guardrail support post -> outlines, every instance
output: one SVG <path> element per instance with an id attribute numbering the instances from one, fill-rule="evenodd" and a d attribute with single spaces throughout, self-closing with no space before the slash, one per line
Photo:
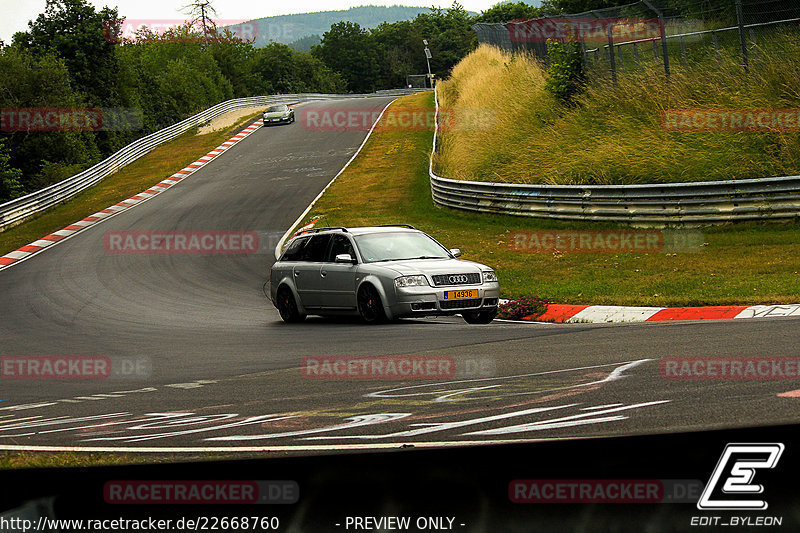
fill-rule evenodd
<path id="1" fill-rule="evenodd" d="M 653 5 L 650 0 L 642 0 L 657 16 L 659 20 L 659 29 L 662 46 L 662 52 L 666 79 L 669 83 L 670 75 L 669 57 L 668 52 L 664 18 L 662 12 Z"/>

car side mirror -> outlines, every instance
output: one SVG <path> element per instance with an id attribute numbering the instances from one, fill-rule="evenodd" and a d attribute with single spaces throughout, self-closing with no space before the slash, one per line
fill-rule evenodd
<path id="1" fill-rule="evenodd" d="M 460 249 L 456 248 L 455 249 L 451 249 L 449 250 L 450 252 L 454 257 L 458 257 L 462 255 L 462 253 Z"/>
<path id="2" fill-rule="evenodd" d="M 338 263 L 355 263 L 355 261 L 351 255 L 349 254 L 337 254 L 335 257 L 335 262 Z"/>

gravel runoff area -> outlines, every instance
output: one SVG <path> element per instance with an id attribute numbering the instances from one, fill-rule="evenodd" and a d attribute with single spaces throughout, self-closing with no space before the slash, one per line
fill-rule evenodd
<path id="1" fill-rule="evenodd" d="M 208 124 L 200 127 L 198 129 L 197 135 L 202 135 L 225 129 L 232 126 L 242 118 L 255 113 L 264 111 L 269 106 L 260 106 L 258 107 L 250 107 L 228 112 L 211 120 Z"/>

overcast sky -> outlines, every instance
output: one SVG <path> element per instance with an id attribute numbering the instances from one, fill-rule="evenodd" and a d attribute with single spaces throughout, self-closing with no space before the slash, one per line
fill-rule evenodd
<path id="1" fill-rule="evenodd" d="M 448 7 L 452 2 L 448 0 L 296 0 L 289 2 L 281 2 L 274 0 L 217 0 L 213 3 L 219 19 L 246 20 L 276 15 L 344 9 L 360 5 L 403 5 L 425 7 L 437 6 Z M 167 20 L 184 18 L 183 8 L 191 0 L 88 0 L 98 9 L 104 6 L 118 7 L 120 15 L 137 20 L 146 19 Z M 12 35 L 16 32 L 26 30 L 28 22 L 44 11 L 46 0 L 0 0 L 0 40 L 10 43 Z M 461 4 L 469 11 L 479 12 L 488 8 L 499 0 L 461 0 Z"/>

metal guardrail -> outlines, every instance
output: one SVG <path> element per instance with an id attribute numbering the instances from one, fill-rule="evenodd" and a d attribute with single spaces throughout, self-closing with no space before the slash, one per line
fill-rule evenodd
<path id="1" fill-rule="evenodd" d="M 319 100 L 397 96 L 418 92 L 414 89 L 401 89 L 367 94 L 324 94 L 314 93 L 262 96 L 234 99 L 216 105 L 182 121 L 141 138 L 126 146 L 97 164 L 71 177 L 37 191 L 4 203 L 0 205 L 0 231 L 12 226 L 31 216 L 71 198 L 77 194 L 96 184 L 116 171 L 148 153 L 158 146 L 175 138 L 189 129 L 231 111 L 244 108 L 266 106 L 276 103 L 293 103 Z"/>
<path id="2" fill-rule="evenodd" d="M 434 136 L 429 166 L 429 174 L 434 205 L 477 212 L 565 220 L 618 222 L 651 227 L 682 224 L 694 225 L 735 221 L 771 219 L 790 219 L 800 217 L 800 176 L 775 177 L 755 179 L 657 184 L 615 185 L 544 185 L 483 182 L 449 179 L 436 175 L 433 170 L 433 161 L 437 148 L 439 112 L 438 96 L 435 91 L 436 112 Z"/>

